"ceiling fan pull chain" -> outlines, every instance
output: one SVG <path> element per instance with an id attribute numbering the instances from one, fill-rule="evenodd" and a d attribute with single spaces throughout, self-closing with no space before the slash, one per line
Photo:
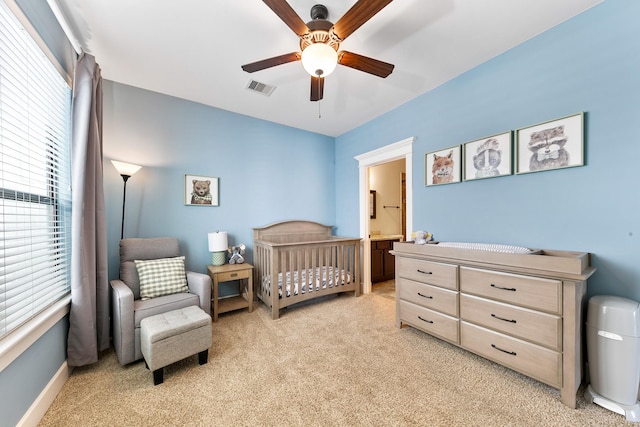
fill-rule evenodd
<path id="1" fill-rule="evenodd" d="M 320 107 L 321 103 L 319 99 L 318 104 L 318 117 L 320 120 L 321 116 L 321 109 Z"/>

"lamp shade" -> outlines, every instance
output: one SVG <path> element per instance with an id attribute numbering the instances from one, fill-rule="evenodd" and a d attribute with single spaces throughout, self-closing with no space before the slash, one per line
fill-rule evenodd
<path id="1" fill-rule="evenodd" d="M 111 160 L 112 163 L 120 175 L 133 176 L 140 168 L 141 170 L 141 166 L 136 165 L 122 162 L 113 160 Z"/>
<path id="2" fill-rule="evenodd" d="M 317 77 L 325 77 L 332 73 L 336 67 L 338 59 L 337 51 L 327 44 L 321 43 L 315 43 L 308 46 L 303 50 L 301 59 L 304 69 L 311 75 Z"/>
<path id="3" fill-rule="evenodd" d="M 218 231 L 213 233 L 208 233 L 208 246 L 210 252 L 220 252 L 227 251 L 228 247 L 228 243 L 227 232 L 222 232 Z"/>

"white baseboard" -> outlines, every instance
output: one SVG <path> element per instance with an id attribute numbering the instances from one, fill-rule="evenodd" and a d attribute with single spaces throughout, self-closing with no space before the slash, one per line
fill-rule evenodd
<path id="1" fill-rule="evenodd" d="M 17 425 L 19 427 L 36 427 L 62 388 L 69 377 L 71 372 L 66 360 L 65 360 L 62 365 L 28 410 Z"/>

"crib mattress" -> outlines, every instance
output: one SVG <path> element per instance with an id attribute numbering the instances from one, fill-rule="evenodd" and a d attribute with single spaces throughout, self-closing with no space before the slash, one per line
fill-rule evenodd
<path id="1" fill-rule="evenodd" d="M 300 272 L 297 270 L 292 273 L 288 271 L 285 275 L 284 286 L 286 298 L 291 296 L 292 289 L 294 295 L 298 295 L 298 291 L 304 294 L 307 290 L 311 291 L 329 288 L 351 282 L 351 275 L 349 271 L 336 269 L 332 266 L 324 267 L 317 267 L 314 275 L 312 269 L 303 270 Z M 271 280 L 269 274 L 262 277 L 262 289 L 269 295 L 271 295 Z M 278 292 L 279 298 L 283 298 L 283 273 L 278 273 Z"/>

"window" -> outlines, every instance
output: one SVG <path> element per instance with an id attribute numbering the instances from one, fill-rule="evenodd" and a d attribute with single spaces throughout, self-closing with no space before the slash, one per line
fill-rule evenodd
<path id="1" fill-rule="evenodd" d="M 70 180 L 70 138 L 71 90 L 60 74 L 3 2 L 0 0 L 0 339 L 70 292 L 70 235 L 71 209 Z"/>

